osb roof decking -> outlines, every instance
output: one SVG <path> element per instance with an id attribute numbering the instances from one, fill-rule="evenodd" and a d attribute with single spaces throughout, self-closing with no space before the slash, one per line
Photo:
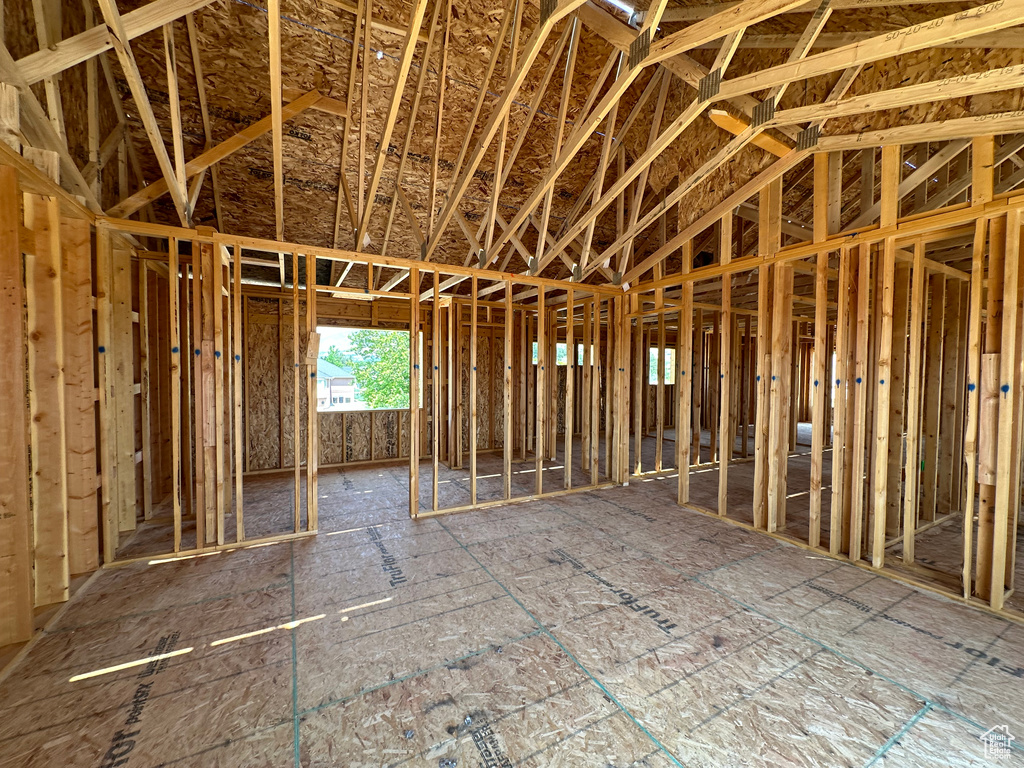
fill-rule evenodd
<path id="1" fill-rule="evenodd" d="M 194 14 L 215 144 L 271 112 L 267 14 L 263 0 L 217 0 Z M 456 0 L 451 11 L 443 120 L 437 149 L 438 179 L 435 210 L 443 209 L 457 159 L 494 46 L 504 45 L 476 127 L 480 130 L 504 86 L 509 38 L 497 40 L 507 8 L 484 0 Z M 309 110 L 284 125 L 284 239 L 320 246 L 333 246 L 343 117 Z M 284 88 L 301 92 L 314 89 L 343 103 L 349 100 L 348 83 L 356 16 L 339 0 L 284 0 L 282 7 L 282 67 Z M 223 227 L 229 233 L 269 238 L 275 237 L 272 137 L 269 132 L 218 164 Z M 965 48 L 935 48 L 867 64 L 853 82 L 851 96 L 1024 62 L 1024 48 Z M 366 69 L 357 66 L 348 137 L 347 183 L 354 197 L 358 192 L 361 77 L 369 72 L 364 176 L 369 179 L 394 86 L 404 37 L 373 27 Z M 566 56 L 565 46 L 499 201 L 498 213 L 510 220 L 549 169 Z M 424 233 L 428 233 L 429 200 L 444 16 L 443 10 L 401 183 Z M 955 99 L 829 121 L 826 134 L 840 134 L 1022 108 L 1022 90 Z M 732 135 L 716 126 L 704 112 L 651 166 L 642 214 L 728 142 Z M 822 36 L 868 31 L 882 33 L 976 6 L 979 2 L 939 2 L 835 10 L 822 31 Z M 406 85 L 368 233 L 370 253 L 380 253 L 425 45 L 419 43 Z M 683 221 L 693 221 L 777 158 L 750 144 L 684 198 Z M 578 53 L 567 113 L 566 137 L 615 48 L 586 24 L 580 24 Z M 598 166 L 603 136 L 595 132 L 561 177 L 554 190 L 549 231 L 555 236 Z M 176 42 L 186 160 L 202 152 L 205 142 L 185 23 L 176 22 Z M 168 147 L 171 139 L 162 33 L 158 30 L 134 39 L 132 45 Z M 546 40 L 510 112 L 507 154 L 529 114 L 529 103 L 571 18 L 560 22 Z M 486 216 L 495 163 L 495 139 L 458 207 L 475 229 Z M 837 73 L 792 83 L 779 109 L 823 102 L 841 75 Z M 733 77 L 785 62 L 789 48 L 739 48 L 726 74 Z M 119 82 L 146 180 L 158 180 L 161 174 L 125 82 Z M 657 100 L 657 86 L 622 141 L 629 165 L 645 150 Z M 786 175 L 786 215 L 809 219 L 807 160 Z M 771 35 L 799 36 L 812 17 L 810 13 L 787 13 L 747 29 L 748 41 Z M 418 258 L 421 250 L 400 204 L 387 247 L 387 255 Z M 473 249 L 453 218 L 432 258 L 463 264 Z M 667 127 L 695 98 L 696 89 L 672 75 L 661 127 Z M 375 2 L 371 18 L 404 29 L 411 15 L 411 3 Z M 594 237 L 595 257 L 616 239 L 616 206 L 611 204 L 599 218 Z M 659 68 L 650 66 L 629 89 L 618 110 L 617 131 Z M 194 223 L 216 226 L 211 183 L 207 179 L 196 206 Z M 662 244 L 657 224 L 637 239 L 634 265 Z M 539 6 L 526 3 L 519 45 L 524 44 L 538 23 Z M 720 40 L 687 54 L 707 68 L 713 64 Z M 157 220 L 179 223 L 168 195 L 154 204 Z M 344 206 L 338 247 L 355 246 Z M 593 3 L 632 35 L 624 14 L 601 2 Z M 701 3 L 670 1 L 665 18 L 683 15 L 683 8 Z M 655 40 L 692 22 L 663 21 Z M 543 274 L 567 278 L 568 268 L 556 259 Z M 534 253 L 538 232 L 528 226 L 521 240 Z M 428 34 L 435 5 L 429 2 L 421 29 Z M 527 267 L 517 253 L 508 263 L 508 270 L 523 271 Z M 679 217 L 669 214 L 664 235 L 675 234 Z M 619 171 L 612 162 L 604 187 L 612 185 Z M 122 15 L 144 3 L 120 2 Z M 593 279 L 606 283 L 608 274 L 595 273 Z M 737 112 L 729 103 L 713 105 Z M 792 146 L 792 138 L 773 134 Z"/>

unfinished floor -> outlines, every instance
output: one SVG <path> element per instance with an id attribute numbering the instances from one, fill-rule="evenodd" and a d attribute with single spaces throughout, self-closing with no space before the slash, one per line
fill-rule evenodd
<path id="1" fill-rule="evenodd" d="M 957 766 L 1024 765 L 1024 752 L 986 759 L 981 734 L 996 725 L 1024 734 L 1024 627 L 675 505 L 672 479 L 412 522 L 396 475 L 365 469 L 323 473 L 320 536 L 173 561 L 136 564 L 98 572 L 0 685 L 0 763 L 4 766 L 381 766 L 385 765 L 662 766 Z M 115 671 L 103 671 L 160 654 L 177 654 Z"/>

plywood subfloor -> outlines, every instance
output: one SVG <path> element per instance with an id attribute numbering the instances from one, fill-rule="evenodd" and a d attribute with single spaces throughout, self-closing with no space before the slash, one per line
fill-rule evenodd
<path id="1" fill-rule="evenodd" d="M 998 724 L 1024 738 L 1024 627 L 674 505 L 675 479 L 633 482 L 630 486 L 414 522 L 401 492 L 364 493 L 390 481 L 352 470 L 321 504 L 319 537 L 158 564 L 139 563 L 99 574 L 0 686 L 0 766 L 156 766 L 652 766 L 1024 766 L 1024 752 L 986 759 L 980 735 Z M 70 682 L 72 678 L 168 652 L 179 655 Z"/>

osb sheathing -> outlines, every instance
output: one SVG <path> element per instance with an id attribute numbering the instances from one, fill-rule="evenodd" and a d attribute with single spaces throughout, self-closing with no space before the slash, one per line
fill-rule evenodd
<path id="1" fill-rule="evenodd" d="M 442 207 L 484 74 L 502 22 L 503 8 L 478 0 L 455 5 L 450 33 L 445 109 L 438 160 L 438 197 L 428 201 L 441 51 L 433 51 L 402 183 L 422 229 L 427 230 L 429 207 Z M 259 3 L 220 0 L 196 13 L 215 142 L 270 113 L 266 15 Z M 317 245 L 332 245 L 343 119 L 310 110 L 288 123 L 284 143 L 285 199 L 285 238 Z M 282 48 L 284 86 L 301 90 L 312 88 L 345 102 L 355 17 L 323 1 L 291 0 L 283 3 Z M 224 226 L 229 232 L 266 237 L 274 235 L 271 137 L 266 134 L 220 164 Z M 946 48 L 907 54 L 866 66 L 848 94 L 852 95 L 1020 62 L 1023 51 Z M 506 219 L 514 215 L 549 165 L 565 57 L 564 52 L 498 204 Z M 652 166 L 644 210 L 718 151 L 732 137 L 701 115 Z M 838 133 L 1019 108 L 1020 90 L 991 96 L 957 100 L 832 121 L 825 133 Z M 393 90 L 402 36 L 374 29 L 369 60 L 365 175 L 372 173 L 377 144 Z M 762 149 L 748 147 L 701 183 L 687 198 L 685 220 L 694 220 L 773 161 Z M 403 98 L 369 229 L 369 252 L 380 252 L 424 46 L 420 44 Z M 890 29 L 952 12 L 949 3 L 900 8 L 835 12 L 823 32 Z M 597 166 L 602 138 L 595 133 L 561 177 L 555 191 L 550 229 L 557 230 Z M 567 136 L 612 47 L 583 26 L 569 106 Z M 181 28 L 176 38 L 187 158 L 201 152 L 203 140 L 186 36 Z M 132 41 L 159 120 L 169 126 L 167 104 L 160 94 L 167 80 L 159 31 Z M 535 62 L 509 115 L 509 148 L 524 122 L 528 104 L 567 21 L 555 28 Z M 474 228 L 481 219 L 491 192 L 496 142 L 492 144 L 459 207 Z M 785 107 L 823 101 L 840 75 L 834 74 L 791 85 L 781 105 Z M 789 51 L 740 49 L 728 70 L 732 77 L 784 62 Z M 363 67 L 358 66 L 350 127 L 347 184 L 358 195 L 359 100 Z M 397 209 L 387 254 L 414 257 L 420 252 L 403 211 Z M 656 99 L 652 98 L 624 140 L 630 164 L 644 151 Z M 471 248 L 454 221 L 443 236 L 435 260 L 463 262 Z M 673 78 L 662 124 L 666 127 L 695 96 L 692 88 Z M 755 27 L 750 33 L 800 33 L 811 16 L 788 14 Z M 503 83 L 507 52 L 502 51 L 477 127 L 484 125 Z M 375 4 L 372 15 L 402 27 L 408 22 L 409 5 Z M 603 250 L 615 237 L 614 205 L 599 218 L 594 247 Z M 620 126 L 650 77 L 645 72 L 625 95 L 619 113 Z M 197 221 L 212 223 L 212 193 L 207 182 L 197 207 Z M 638 260 L 661 245 L 654 227 L 636 243 Z M 521 39 L 526 41 L 536 25 L 537 8 L 526 4 Z M 347 214 L 342 215 L 340 247 L 352 247 Z M 714 49 L 693 50 L 693 57 L 707 66 L 714 60 Z M 156 206 L 165 220 L 175 219 L 165 196 Z M 160 175 L 146 149 L 147 179 Z M 533 251 L 538 237 L 530 227 L 522 240 Z M 556 260 L 545 275 L 565 275 L 564 266 Z M 146 144 L 140 126 L 132 121 L 137 143 Z M 667 237 L 676 233 L 676 216 L 669 216 Z M 509 268 L 524 269 L 517 254 Z M 617 173 L 613 166 L 605 183 L 612 184 Z M 666 34 L 682 25 L 668 24 Z"/>
<path id="2" fill-rule="evenodd" d="M 246 384 L 247 401 L 245 410 L 249 417 L 248 467 L 253 470 L 276 468 L 280 466 L 281 454 L 281 431 L 278 359 L 280 346 L 279 327 L 276 301 L 247 299 L 248 313 L 246 348 L 247 375 Z"/>
<path id="3" fill-rule="evenodd" d="M 253 471 L 293 467 L 294 379 L 291 300 L 283 301 L 279 317 L 278 300 L 247 297 L 248 328 L 245 346 L 248 368 L 245 411 L 250 419 L 248 454 L 248 469 Z M 409 415 L 407 411 L 377 410 L 319 413 L 319 464 L 341 464 L 358 461 L 396 459 L 409 456 Z M 300 462 L 306 464 L 307 395 L 305 379 L 300 381 Z M 306 342 L 304 303 L 300 301 L 300 358 L 304 358 Z M 424 400 L 423 425 L 428 424 L 431 402 L 425 391 Z"/>

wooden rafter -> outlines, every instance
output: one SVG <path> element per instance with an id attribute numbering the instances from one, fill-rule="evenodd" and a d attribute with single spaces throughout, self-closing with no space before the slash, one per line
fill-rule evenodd
<path id="1" fill-rule="evenodd" d="M 269 0 L 267 13 L 268 21 L 270 89 L 272 132 L 274 202 L 276 240 L 284 240 L 283 161 L 283 130 L 282 97 L 280 0 Z M 293 281 L 297 282 L 298 277 L 293 274 Z"/>
<path id="2" fill-rule="evenodd" d="M 587 0 L 560 0 L 551 14 L 539 24 L 530 38 L 523 46 L 522 57 L 499 100 L 494 106 L 487 122 L 481 130 L 475 147 L 460 175 L 450 188 L 448 200 L 431 232 L 431 237 L 426 247 L 425 259 L 430 258 L 462 197 L 465 193 L 474 174 L 482 161 L 488 147 L 497 132 L 501 121 L 511 107 L 520 88 L 548 36 L 556 24 Z"/>
<path id="3" fill-rule="evenodd" d="M 209 168 L 260 136 L 265 134 L 272 129 L 272 117 L 268 116 L 254 123 L 191 160 L 185 165 L 185 175 L 187 179 Z M 110 217 L 125 218 L 169 191 L 166 179 L 161 179 L 147 186 L 115 205 L 107 212 Z M 322 97 L 317 91 L 310 91 L 282 108 L 282 119 L 287 120 L 314 106 Z"/>
<path id="4" fill-rule="evenodd" d="M 144 127 L 148 136 L 162 174 L 167 183 L 170 194 L 176 210 L 183 225 L 190 226 L 190 217 L 187 212 L 185 197 L 186 191 L 178 185 L 170 159 L 149 100 L 143 80 L 130 46 L 130 39 L 114 0 L 98 0 L 105 21 L 110 31 L 111 43 L 118 57 Z"/>
<path id="5" fill-rule="evenodd" d="M 83 32 L 19 59 L 17 63 L 24 79 L 30 84 L 43 80 L 113 48 L 107 25 L 92 26 Z M 160 28 L 174 20 L 209 5 L 214 0 L 155 0 L 122 16 L 126 42 L 146 33 Z"/>
<path id="6" fill-rule="evenodd" d="M 534 189 L 510 224 L 515 228 L 534 210 L 548 190 L 554 186 L 558 178 L 597 128 L 615 103 L 622 97 L 644 68 L 665 60 L 696 45 L 719 38 L 775 15 L 782 10 L 798 4 L 800 0 L 757 0 L 743 4 L 742 8 L 724 13 L 694 25 L 672 37 L 672 44 L 668 47 L 651 45 L 651 53 L 620 76 L 586 118 L 575 127 L 554 164 L 542 181 Z M 658 141 L 644 157 L 657 155 L 700 114 L 707 102 L 695 101 L 663 132 Z M 643 166 L 635 162 L 630 168 L 628 179 L 624 177 L 617 180 L 614 195 L 610 189 L 603 198 L 610 199 L 642 172 Z M 504 241 L 498 240 L 494 247 L 502 246 Z"/>
<path id="7" fill-rule="evenodd" d="M 378 145 L 378 151 L 370 181 L 366 199 L 356 238 L 356 250 L 361 251 L 373 208 L 374 200 L 387 156 L 391 137 L 401 104 L 406 81 L 415 51 L 418 33 L 426 10 L 427 0 L 415 0 L 409 25 L 399 61 L 399 68 L 395 80 L 394 90 Z"/>
<path id="8" fill-rule="evenodd" d="M 399 163 L 395 179 L 395 187 L 396 193 L 392 198 L 383 241 L 381 245 L 381 255 L 386 254 L 396 210 L 408 156 L 426 81 L 426 77 L 430 69 L 430 61 L 440 20 L 440 12 L 443 6 L 442 2 L 438 1 L 435 6 L 429 29 L 427 46 L 424 52 L 420 72 L 412 102 L 405 139 L 399 159 Z M 415 234 L 423 234 L 403 192 L 403 206 Z M 423 240 L 422 235 L 417 241 L 419 245 Z"/>

